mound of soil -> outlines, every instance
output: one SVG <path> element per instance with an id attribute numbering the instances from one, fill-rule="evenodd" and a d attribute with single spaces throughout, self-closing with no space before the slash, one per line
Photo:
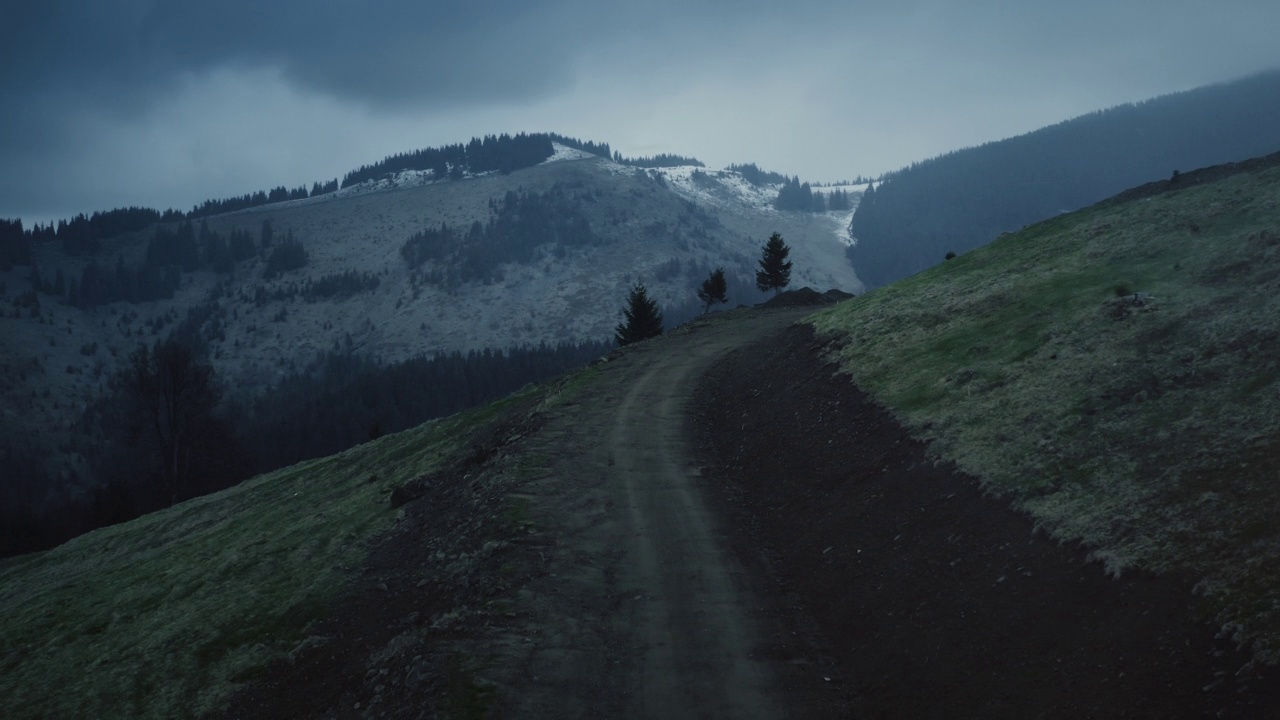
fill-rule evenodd
<path id="1" fill-rule="evenodd" d="M 781 336 L 725 357 L 704 379 L 694 399 L 694 432 L 704 466 L 702 486 L 726 519 L 730 545 L 750 574 L 762 579 L 760 591 L 778 622 L 811 630 L 826 656 L 818 664 L 852 709 L 871 717 L 1280 717 L 1275 668 L 1258 668 L 1214 633 L 1195 611 L 1190 578 L 1132 575 L 1113 580 L 1078 547 L 1062 545 L 1036 531 L 1030 519 L 983 492 L 977 480 L 929 457 L 926 447 L 821 357 L 822 347 L 807 326 L 795 326 Z"/>

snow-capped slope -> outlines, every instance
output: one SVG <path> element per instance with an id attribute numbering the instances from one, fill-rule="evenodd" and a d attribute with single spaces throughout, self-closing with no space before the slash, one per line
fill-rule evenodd
<path id="1" fill-rule="evenodd" d="M 846 214 L 779 212 L 772 207 L 777 187 L 754 187 L 737 173 L 689 167 L 641 169 L 559 146 L 551 161 L 511 173 L 439 180 L 429 171 L 406 171 L 312 198 L 270 204 L 201 220 L 224 237 L 234 230 L 256 237 L 267 220 L 279 236 L 291 231 L 311 257 L 306 267 L 267 281 L 262 255 L 241 263 L 232 274 L 187 273 L 174 299 L 82 309 L 42 296 L 43 319 L 0 317 L 15 367 L 31 365 L 68 368 L 47 383 L 49 395 L 25 393 L 38 416 L 59 417 L 95 398 L 101 382 L 140 340 L 169 330 L 192 310 L 209 319 L 202 329 L 217 372 L 240 392 L 254 393 L 326 351 L 346 347 L 393 362 L 424 353 L 507 347 L 612 336 L 631 284 L 642 279 L 673 320 L 697 312 L 696 289 L 712 268 L 721 267 L 749 288 L 763 244 L 774 231 L 782 234 L 792 249 L 793 285 L 861 292 L 862 286 L 844 256 L 848 223 Z M 446 284 L 447 268 L 430 265 L 410 269 L 400 251 L 409 236 L 445 224 L 460 231 L 492 219 L 496 203 L 510 193 L 546 193 L 567 192 L 597 239 L 572 249 L 541 245 L 531 262 L 505 265 L 495 281 Z M 343 273 L 377 277 L 377 288 L 350 296 L 305 300 L 297 288 Z M 90 259 L 64 256 L 56 243 L 37 248 L 43 273 L 78 278 Z M 114 241 L 108 252 L 132 266 L 144 258 L 149 234 Z M 0 278 L 12 289 L 26 284 L 16 269 Z M 92 356 L 79 353 L 81 346 L 103 348 Z M 66 340 L 67 328 L 76 329 L 75 345 Z M 752 295 L 733 298 L 733 303 L 759 300 Z M 156 328 L 141 336 L 143 324 Z"/>
<path id="2" fill-rule="evenodd" d="M 660 176 L 678 194 L 700 205 L 736 210 L 746 207 L 756 212 L 766 213 L 773 212 L 773 203 L 777 196 L 778 185 L 757 186 L 750 183 L 740 173 L 724 170 L 717 171 L 695 166 L 681 166 L 635 170 Z"/>
<path id="3" fill-rule="evenodd" d="M 584 160 L 596 158 L 597 156 L 587 152 L 566 146 L 557 142 L 553 142 L 553 154 L 541 164 L 548 164 L 558 162 L 578 160 Z"/>
<path id="4" fill-rule="evenodd" d="M 493 174 L 493 172 L 475 174 L 470 172 L 464 172 L 457 178 L 446 177 L 438 178 L 432 170 L 405 170 L 373 180 L 369 180 L 328 193 L 312 197 L 260 206 L 252 210 L 267 208 L 273 209 L 327 202 L 383 192 L 414 189 L 437 183 L 472 179 Z M 598 156 L 553 141 L 554 153 L 540 164 L 547 164 L 568 161 L 593 159 Z"/>

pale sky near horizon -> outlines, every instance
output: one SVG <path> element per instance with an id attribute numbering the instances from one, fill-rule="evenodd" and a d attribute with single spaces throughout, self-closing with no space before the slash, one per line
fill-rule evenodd
<path id="1" fill-rule="evenodd" d="M 1094 0 L 1054 3 L 1005 0 L 697 1 L 493 0 L 489 2 L 286 0 L 185 1 L 181 0 L 8 0 L 0 11 L 0 216 L 34 222 L 129 205 L 185 209 L 206 199 L 327 180 L 393 153 L 458 142 L 486 134 L 547 131 L 608 143 L 627 156 L 676 153 L 695 156 L 712 167 L 748 162 L 815 182 L 885 172 L 948 151 L 1025 132 L 1090 111 L 1280 67 L 1280 3 Z"/>

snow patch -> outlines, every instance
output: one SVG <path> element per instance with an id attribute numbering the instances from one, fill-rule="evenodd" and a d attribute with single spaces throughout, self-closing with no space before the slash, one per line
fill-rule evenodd
<path id="1" fill-rule="evenodd" d="M 574 148 L 569 147 L 553 141 L 553 154 L 540 164 L 547 164 L 557 162 L 591 159 L 597 157 L 596 155 Z"/>
<path id="2" fill-rule="evenodd" d="M 638 172 L 656 173 L 678 194 L 696 203 L 716 207 L 739 207 L 743 204 L 759 212 L 774 212 L 773 205 L 778 193 L 779 185 L 756 186 L 747 181 L 740 173 L 724 170 L 709 170 L 695 165 L 647 169 L 637 169 Z"/>
<path id="3" fill-rule="evenodd" d="M 836 185 L 829 186 L 811 187 L 812 192 L 828 195 L 838 190 L 843 191 L 851 195 L 860 195 L 865 192 L 870 183 L 862 183 L 858 184 Z"/>
<path id="4" fill-rule="evenodd" d="M 435 178 L 435 173 L 431 170 L 408 170 L 391 174 L 377 179 L 365 181 L 319 197 L 331 197 L 335 199 L 377 192 L 423 187 L 443 180 Z"/>

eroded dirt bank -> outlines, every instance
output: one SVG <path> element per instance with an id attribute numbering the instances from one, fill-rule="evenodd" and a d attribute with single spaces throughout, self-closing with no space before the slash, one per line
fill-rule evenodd
<path id="1" fill-rule="evenodd" d="M 976 481 L 926 457 L 926 448 L 820 358 L 821 347 L 808 327 L 796 326 L 771 339 L 728 354 L 711 367 L 695 394 L 692 430 L 705 466 L 701 487 L 732 529 L 728 538 L 747 572 L 771 587 L 771 612 L 777 621 L 808 629 L 833 669 L 832 692 L 843 694 L 854 713 L 870 717 L 1058 717 L 1279 717 L 1280 703 L 1275 669 L 1255 668 L 1197 619 L 1189 579 L 1135 575 L 1112 580 L 1078 548 L 1056 544 L 1003 502 L 983 495 Z"/>

